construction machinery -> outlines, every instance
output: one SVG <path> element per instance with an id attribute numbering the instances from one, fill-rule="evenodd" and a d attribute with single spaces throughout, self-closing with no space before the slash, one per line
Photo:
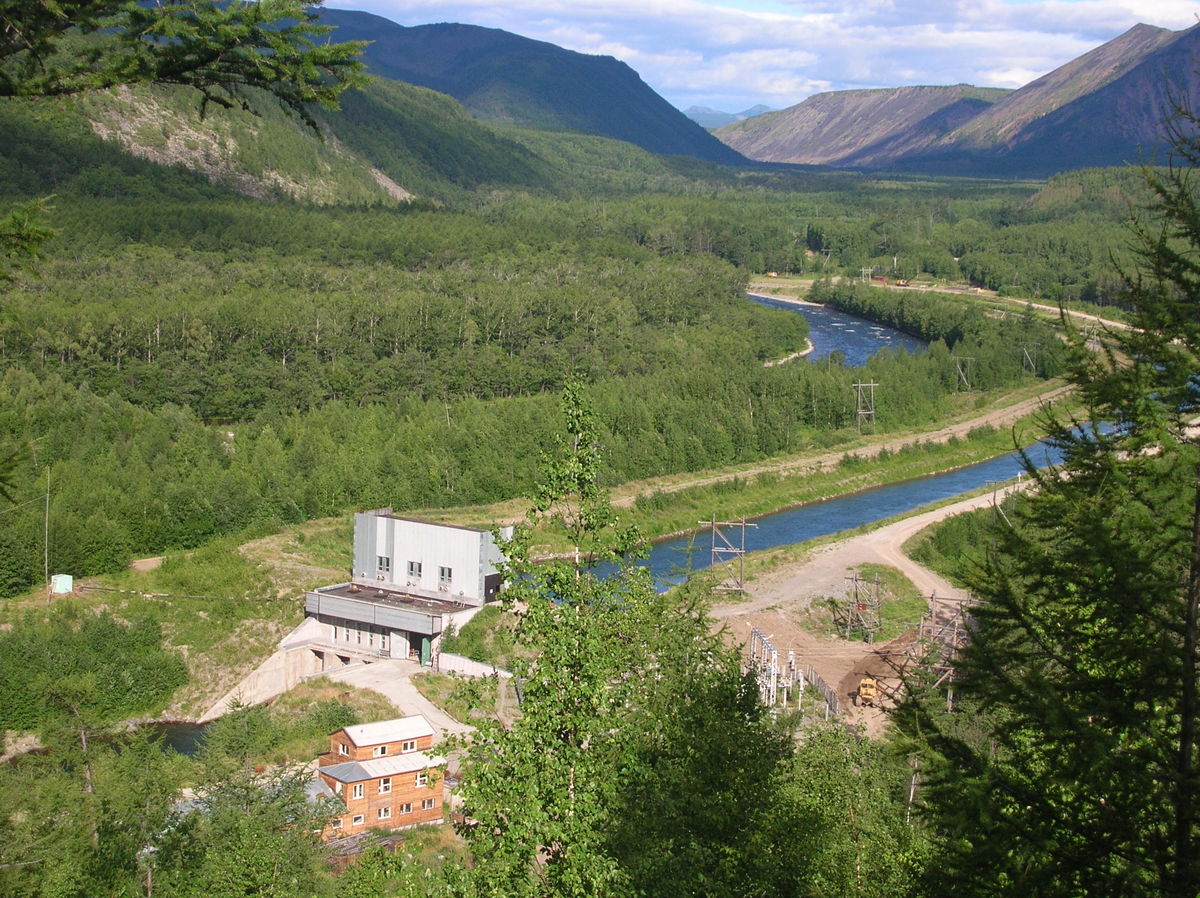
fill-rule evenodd
<path id="1" fill-rule="evenodd" d="M 858 688 L 854 695 L 854 701 L 857 706 L 872 706 L 878 701 L 880 694 L 879 684 L 877 678 L 870 676 L 864 676 L 860 681 Z"/>

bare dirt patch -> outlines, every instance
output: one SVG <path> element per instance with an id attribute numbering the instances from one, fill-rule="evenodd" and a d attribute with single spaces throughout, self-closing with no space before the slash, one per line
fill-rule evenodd
<path id="1" fill-rule="evenodd" d="M 864 563 L 886 564 L 902 571 L 923 594 L 949 598 L 964 598 L 966 593 L 904 555 L 901 547 L 913 534 L 946 517 L 990 504 L 994 496 L 984 494 L 949 504 L 819 548 L 806 557 L 783 562 L 777 568 L 748 583 L 745 601 L 715 606 L 711 614 L 732 645 L 746 646 L 752 626 L 763 632 L 782 655 L 794 652 L 798 666 L 811 664 L 824 681 L 834 688 L 843 704 L 846 722 L 863 727 L 868 735 L 878 735 L 886 726 L 886 699 L 880 707 L 855 707 L 851 700 L 863 675 L 879 677 L 885 693 L 898 687 L 898 681 L 888 660 L 904 654 L 916 635 L 912 631 L 882 645 L 848 641 L 834 636 L 820 636 L 812 631 L 828 624 L 819 600 L 845 596 L 848 578 Z"/>

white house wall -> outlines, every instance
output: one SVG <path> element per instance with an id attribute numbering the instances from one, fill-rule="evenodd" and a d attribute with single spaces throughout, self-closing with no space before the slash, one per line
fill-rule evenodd
<path id="1" fill-rule="evenodd" d="M 371 512 L 355 515 L 354 552 L 354 579 L 360 582 L 383 583 L 401 590 L 411 588 L 434 593 L 441 592 L 451 598 L 483 601 L 485 596 L 485 578 L 495 573 L 502 556 L 490 533 L 472 529 L 427 523 Z M 439 575 L 440 568 L 448 568 L 451 574 L 449 582 L 444 582 Z M 420 565 L 419 574 L 409 576 L 409 562 Z M 381 568 L 380 559 L 389 559 L 388 569 Z"/>

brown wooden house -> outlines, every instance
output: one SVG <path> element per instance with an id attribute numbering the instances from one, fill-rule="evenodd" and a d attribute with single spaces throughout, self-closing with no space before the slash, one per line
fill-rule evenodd
<path id="1" fill-rule="evenodd" d="M 340 797 L 345 806 L 345 812 L 333 819 L 323 835 L 326 839 L 356 834 L 371 828 L 392 829 L 423 823 L 440 823 L 443 818 L 443 801 L 445 758 L 432 754 L 434 731 L 423 716 L 415 716 L 347 727 L 330 734 L 330 751 L 318 757 L 318 777 L 324 794 Z"/>

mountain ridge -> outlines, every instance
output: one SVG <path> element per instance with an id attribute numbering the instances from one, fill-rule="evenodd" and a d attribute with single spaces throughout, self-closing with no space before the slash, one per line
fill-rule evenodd
<path id="1" fill-rule="evenodd" d="M 990 105 L 1008 92 L 1002 89 L 982 88 L 962 84 L 950 86 L 920 86 L 828 92 L 813 95 L 793 107 L 753 118 L 719 129 L 717 136 L 750 158 L 762 161 L 808 164 L 834 164 L 846 157 L 865 152 L 871 146 L 890 140 L 900 140 L 915 127 L 934 128 L 939 111 L 952 116 L 946 130 L 961 123 L 958 116 L 977 112 L 974 104 Z M 941 136 L 937 131 L 914 138 L 924 145 Z M 958 112 L 947 112 L 953 106 Z"/>
<path id="2" fill-rule="evenodd" d="M 454 97 L 476 118 L 538 127 L 576 130 L 624 140 L 659 155 L 683 155 L 727 165 L 746 165 L 748 161 L 659 96 L 625 63 L 608 56 L 590 56 L 498 29 L 454 23 L 402 26 L 380 16 L 355 11 L 324 9 L 320 14 L 321 23 L 335 26 L 336 40 L 371 40 L 363 55 L 370 73 L 432 89 Z"/>
<path id="3" fill-rule="evenodd" d="M 717 136 L 748 156 L 762 162 L 803 162 L 845 169 L 992 176 L 1043 176 L 1075 168 L 1124 164 L 1165 155 L 1168 143 L 1163 125 L 1179 101 L 1200 109 L 1200 80 L 1193 61 L 1200 55 L 1200 25 L 1178 31 L 1140 24 L 1016 90 L 987 97 L 995 102 L 979 102 L 967 93 L 953 98 L 953 88 L 891 88 L 820 93 L 789 109 L 719 129 Z"/>

